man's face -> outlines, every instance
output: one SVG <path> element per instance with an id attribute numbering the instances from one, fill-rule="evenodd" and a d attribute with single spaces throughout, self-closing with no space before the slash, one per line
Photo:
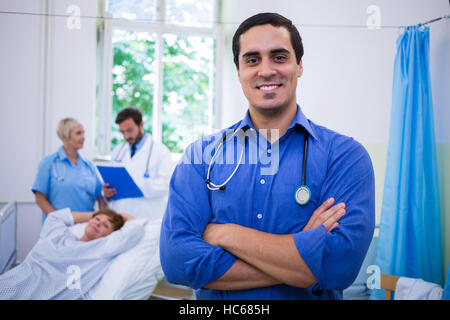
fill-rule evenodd
<path id="1" fill-rule="evenodd" d="M 267 113 L 276 112 L 286 108 L 296 106 L 296 96 L 297 78 L 301 76 L 303 70 L 301 61 L 297 64 L 294 48 L 292 47 L 289 31 L 283 27 L 275 27 L 271 25 L 262 25 L 253 27 L 240 36 L 240 44 L 238 76 L 244 93 L 249 102 L 250 108 L 258 112 Z"/>
<path id="2" fill-rule="evenodd" d="M 133 145 L 140 141 L 143 136 L 143 123 L 142 121 L 140 126 L 136 125 L 136 124 L 132 118 L 128 118 L 119 124 L 119 129 L 121 133 L 122 133 L 124 138 L 129 144 Z"/>

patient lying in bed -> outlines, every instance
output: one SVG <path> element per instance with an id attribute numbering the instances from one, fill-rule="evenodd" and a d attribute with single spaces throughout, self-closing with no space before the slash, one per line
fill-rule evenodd
<path id="1" fill-rule="evenodd" d="M 97 283 L 108 268 L 114 257 L 136 245 L 144 233 L 144 220 L 137 220 L 130 216 L 124 214 L 120 215 L 111 210 L 101 210 L 91 214 L 71 212 L 68 208 L 50 213 L 44 224 L 38 241 L 26 258 L 20 265 L 0 276 L 0 299 L 85 299 L 88 291 Z M 88 221 L 82 237 L 78 238 L 69 229 L 73 224 Z"/>

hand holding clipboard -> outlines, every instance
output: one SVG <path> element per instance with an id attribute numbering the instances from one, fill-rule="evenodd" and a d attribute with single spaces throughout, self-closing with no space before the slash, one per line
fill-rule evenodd
<path id="1" fill-rule="evenodd" d="M 117 192 L 111 199 L 116 200 L 127 198 L 138 198 L 144 196 L 141 190 L 136 184 L 128 172 L 125 167 L 115 166 L 96 166 L 103 179 L 105 183 L 109 184 L 109 188 L 115 188 Z"/>

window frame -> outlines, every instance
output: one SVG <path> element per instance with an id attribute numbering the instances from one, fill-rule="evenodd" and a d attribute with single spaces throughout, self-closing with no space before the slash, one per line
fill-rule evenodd
<path id="1" fill-rule="evenodd" d="M 171 34 L 183 37 L 197 36 L 210 37 L 215 43 L 214 61 L 210 79 L 210 98 L 208 116 L 211 131 L 218 127 L 221 122 L 221 81 L 223 53 L 223 26 L 218 22 L 221 0 L 214 0 L 214 20 L 211 27 L 192 27 L 175 24 L 166 23 L 166 16 L 167 0 L 157 0 L 156 21 L 130 20 L 118 18 L 113 18 L 111 14 L 106 11 L 106 0 L 99 0 L 99 10 L 102 14 L 103 19 L 98 24 L 98 48 L 97 59 L 98 63 L 97 78 L 97 84 L 98 88 L 96 112 L 97 116 L 97 135 L 95 151 L 97 159 L 107 159 L 111 152 L 112 112 L 112 87 L 113 51 L 112 34 L 115 29 L 131 32 L 147 32 L 155 35 L 155 71 L 157 78 L 154 88 L 152 134 L 153 139 L 158 142 L 162 142 L 163 89 L 163 55 L 164 35 Z"/>

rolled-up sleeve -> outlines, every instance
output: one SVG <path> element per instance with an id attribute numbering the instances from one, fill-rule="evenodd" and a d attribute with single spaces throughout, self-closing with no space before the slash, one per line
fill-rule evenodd
<path id="1" fill-rule="evenodd" d="M 42 239 L 47 237 L 58 232 L 63 231 L 74 224 L 74 220 L 70 208 L 65 208 L 49 213 L 41 230 L 40 237 Z"/>
<path id="2" fill-rule="evenodd" d="M 38 167 L 37 174 L 34 181 L 32 188 L 32 192 L 34 193 L 38 191 L 48 196 L 49 192 L 50 180 L 51 176 L 50 171 L 51 165 L 51 161 L 49 157 L 44 157 L 46 158 L 42 159 Z"/>
<path id="3" fill-rule="evenodd" d="M 195 160 L 202 159 L 199 154 L 195 155 L 195 150 L 201 150 L 201 145 L 194 144 L 189 147 L 173 174 L 170 184 L 168 205 L 162 223 L 160 243 L 160 252 L 161 264 L 166 277 L 169 282 L 188 286 L 197 289 L 220 278 L 232 265 L 236 261 L 235 257 L 218 246 L 212 246 L 202 239 L 203 232 L 211 217 L 211 209 L 208 190 L 205 184 L 203 164 L 196 164 Z"/>
<path id="4" fill-rule="evenodd" d="M 316 284 L 309 289 L 315 292 L 328 289 L 343 289 L 351 285 L 357 276 L 373 236 L 375 217 L 374 173 L 370 158 L 366 150 L 358 143 L 352 139 L 342 138 L 335 142 L 330 155 L 327 178 L 322 187 L 320 203 L 331 197 L 335 198 L 337 203 L 342 202 L 346 203 L 346 213 L 339 221 L 339 226 L 327 233 L 324 226 L 294 234 L 294 240 L 300 254 L 317 280 Z"/>

